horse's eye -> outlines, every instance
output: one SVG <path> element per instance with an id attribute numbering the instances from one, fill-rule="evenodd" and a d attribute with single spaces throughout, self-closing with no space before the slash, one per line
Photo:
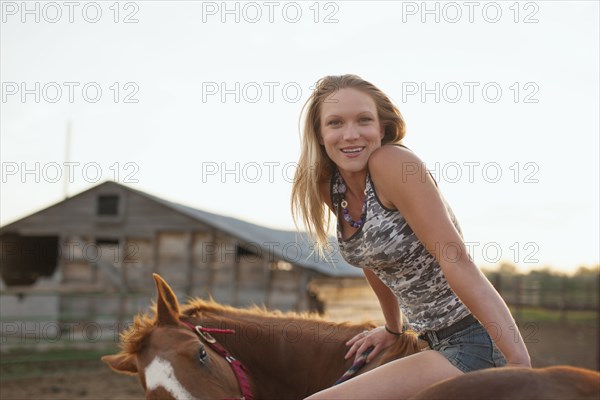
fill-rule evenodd
<path id="1" fill-rule="evenodd" d="M 201 346 L 198 351 L 198 360 L 204 364 L 208 359 L 208 355 L 204 347 L 205 346 Z"/>

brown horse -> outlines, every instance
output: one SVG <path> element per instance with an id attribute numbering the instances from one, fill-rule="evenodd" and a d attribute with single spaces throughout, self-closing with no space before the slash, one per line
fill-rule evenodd
<path id="1" fill-rule="evenodd" d="M 473 400 L 528 400 L 533 399 L 556 400 L 600 400 L 600 372 L 568 366 L 554 366 L 536 369 L 510 367 L 495 369 L 489 369 L 472 372 L 464 375 L 446 380 L 431 386 L 411 398 L 411 400 L 445 400 L 450 399 Z"/>
<path id="2" fill-rule="evenodd" d="M 360 332 L 375 327 L 372 323 L 357 324 L 328 322 L 317 316 L 306 314 L 270 312 L 260 308 L 240 309 L 198 299 L 191 301 L 181 309 L 175 296 L 164 280 L 155 274 L 158 296 L 153 318 L 146 315 L 137 316 L 132 327 L 121 334 L 121 353 L 101 358 L 114 370 L 121 373 L 138 374 L 147 398 L 240 398 L 240 389 L 228 363 L 201 340 L 186 324 L 193 327 L 199 325 L 209 329 L 232 329 L 236 334 L 216 335 L 219 343 L 246 366 L 253 384 L 252 388 L 255 398 L 299 399 L 330 386 L 348 370 L 354 360 L 344 360 L 347 349 L 346 341 Z M 398 338 L 395 344 L 380 353 L 358 373 L 363 373 L 382 364 L 419 351 L 419 342 L 415 335 L 405 334 Z M 209 362 L 201 362 L 204 351 Z"/>

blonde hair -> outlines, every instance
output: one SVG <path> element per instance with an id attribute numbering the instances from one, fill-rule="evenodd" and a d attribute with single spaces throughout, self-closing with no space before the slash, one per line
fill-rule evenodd
<path id="1" fill-rule="evenodd" d="M 379 88 L 355 75 L 348 74 L 339 76 L 327 76 L 322 78 L 317 82 L 316 87 L 301 110 L 301 116 L 305 113 L 302 135 L 302 148 L 292 187 L 291 200 L 291 208 L 294 222 L 298 228 L 298 217 L 300 216 L 306 228 L 320 255 L 324 255 L 324 250 L 328 245 L 327 234 L 330 224 L 330 213 L 326 211 L 319 187 L 320 183 L 329 180 L 334 170 L 335 166 L 327 154 L 323 146 L 319 143 L 321 120 L 321 105 L 328 97 L 340 89 L 350 88 L 362 91 L 374 100 L 377 110 L 379 122 L 384 126 L 384 136 L 381 144 L 400 143 L 405 134 L 405 124 L 399 110 Z"/>

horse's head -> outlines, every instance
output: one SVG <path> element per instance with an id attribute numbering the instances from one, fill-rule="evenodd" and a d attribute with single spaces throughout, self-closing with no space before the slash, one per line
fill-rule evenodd
<path id="1" fill-rule="evenodd" d="M 227 360 L 217 352 L 220 348 L 214 348 L 207 341 L 212 341 L 212 337 L 190 325 L 186 326 L 180 319 L 180 309 L 178 301 L 172 290 L 160 276 L 153 274 L 158 292 L 155 315 L 153 319 L 145 315 L 140 315 L 135 318 L 133 326 L 121 334 L 121 353 L 102 357 L 102 361 L 108 364 L 116 372 L 127 374 L 138 374 L 148 399 L 158 398 L 163 399 L 193 399 L 240 398 L 241 394 L 237 380 L 229 364 L 231 359 Z"/>

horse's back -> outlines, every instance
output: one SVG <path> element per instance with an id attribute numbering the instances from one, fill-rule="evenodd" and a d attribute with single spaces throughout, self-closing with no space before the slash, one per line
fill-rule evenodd
<path id="1" fill-rule="evenodd" d="M 445 400 L 450 399 L 473 400 L 487 399 L 508 400 L 546 399 L 550 400 L 569 399 L 592 399 L 597 400 L 600 396 L 600 373 L 586 369 L 567 366 L 557 366 L 537 369 L 507 367 L 495 369 L 487 369 L 469 373 L 443 381 L 420 392 L 410 399 L 415 400 Z"/>

